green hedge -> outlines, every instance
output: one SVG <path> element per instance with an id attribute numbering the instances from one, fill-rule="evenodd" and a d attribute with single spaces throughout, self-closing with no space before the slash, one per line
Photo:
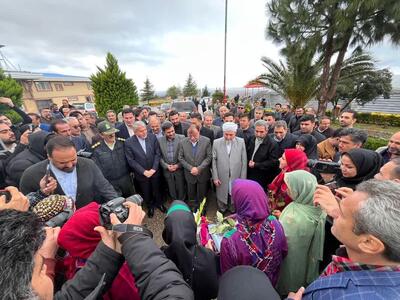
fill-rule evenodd
<path id="1" fill-rule="evenodd" d="M 371 113 L 361 112 L 357 114 L 357 122 L 360 123 L 367 124 L 371 124 L 387 126 L 393 126 L 400 127 L 400 114 L 375 113 L 375 112 Z M 327 110 L 326 115 L 331 116 L 332 112 Z"/>
<path id="2" fill-rule="evenodd" d="M 363 148 L 368 149 L 375 151 L 378 148 L 383 146 L 387 146 L 388 142 L 388 140 L 380 138 L 373 137 L 369 136 L 366 143 L 364 144 Z"/>

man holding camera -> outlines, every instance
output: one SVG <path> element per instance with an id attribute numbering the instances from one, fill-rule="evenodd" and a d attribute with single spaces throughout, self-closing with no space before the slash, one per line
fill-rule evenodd
<path id="1" fill-rule="evenodd" d="M 130 173 L 125 154 L 124 145 L 125 139 L 121 138 L 116 138 L 116 134 L 119 130 L 115 128 L 112 124 L 107 121 L 104 121 L 99 123 L 97 127 L 102 138 L 102 140 L 92 146 L 93 153 L 92 158 L 93 160 L 100 169 L 105 177 L 111 184 L 118 193 L 124 197 L 128 197 L 134 194 L 135 192 L 131 178 Z"/>
<path id="2" fill-rule="evenodd" d="M 95 200 L 100 203 L 116 198 L 118 195 L 110 183 L 104 177 L 100 170 L 92 160 L 81 157 L 77 157 L 75 146 L 72 141 L 65 137 L 61 136 L 56 136 L 47 143 L 46 147 L 48 159 L 40 162 L 26 169 L 22 176 L 20 183 L 21 192 L 26 194 L 40 190 L 44 194 L 49 195 L 54 193 L 71 197 L 75 202 L 76 207 L 79 208 Z"/>
<path id="3" fill-rule="evenodd" d="M 134 277 L 142 299 L 193 299 L 193 293 L 174 264 L 166 258 L 162 251 L 156 246 L 148 229 L 141 226 L 145 214 L 139 205 L 128 202 L 124 204 L 130 212 L 125 220 L 120 220 L 115 214 L 111 214 L 112 233 L 100 226 L 94 228 L 100 235 L 102 240 L 81 269 L 72 279 L 63 284 L 60 290 L 54 294 L 54 284 L 50 277 L 54 272 L 54 259 L 58 249 L 57 240 L 60 228 L 45 228 L 39 218 L 32 212 L 27 212 L 27 206 L 16 205 L 16 199 L 12 199 L 13 207 L 0 208 L 0 277 L 0 299 L 72 299 L 76 300 L 85 299 L 97 299 L 110 288 L 122 265 L 126 261 Z"/>

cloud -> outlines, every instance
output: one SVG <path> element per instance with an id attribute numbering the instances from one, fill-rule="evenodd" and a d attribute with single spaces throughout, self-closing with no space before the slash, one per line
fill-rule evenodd
<path id="1" fill-rule="evenodd" d="M 163 90 L 174 84 L 183 85 L 190 72 L 200 87 L 207 86 L 222 88 L 223 82 L 224 10 L 225 0 L 153 0 L 149 1 L 129 0 L 108 1 L 104 0 L 43 0 L 39 1 L 5 0 L 2 4 L 0 16 L 0 43 L 8 46 L 1 50 L 15 65 L 19 65 L 23 70 L 54 72 L 73 75 L 87 76 L 96 71 L 96 66 L 104 66 L 107 51 L 112 52 L 117 58 L 121 67 L 141 88 L 146 77 L 149 77 L 157 90 Z M 264 71 L 260 59 L 263 55 L 279 60 L 279 48 L 270 41 L 265 39 L 265 28 L 268 20 L 265 11 L 266 0 L 229 0 L 228 9 L 227 86 L 232 87 L 240 87 Z M 373 50 L 383 65 L 391 65 L 392 69 L 400 72 L 400 63 L 394 59 L 399 57 L 392 52 L 388 56 L 381 46 Z"/>

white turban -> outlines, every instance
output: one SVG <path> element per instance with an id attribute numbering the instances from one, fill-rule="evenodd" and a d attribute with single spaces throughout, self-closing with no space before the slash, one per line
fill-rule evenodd
<path id="1" fill-rule="evenodd" d="M 232 131 L 236 132 L 237 130 L 237 124 L 236 124 L 232 122 L 225 122 L 227 123 L 223 123 L 222 128 L 223 132 L 228 131 Z"/>

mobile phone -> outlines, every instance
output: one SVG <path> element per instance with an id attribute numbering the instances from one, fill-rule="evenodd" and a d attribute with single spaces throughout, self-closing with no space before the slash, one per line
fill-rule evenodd
<path id="1" fill-rule="evenodd" d="M 50 164 L 48 164 L 46 168 L 45 178 L 46 184 L 46 186 L 49 182 L 50 176 Z"/>
<path id="2" fill-rule="evenodd" d="M 331 181 L 333 182 L 326 183 L 325 186 L 327 186 L 333 193 L 334 191 L 334 190 L 338 188 L 337 183 L 336 181 Z"/>
<path id="3" fill-rule="evenodd" d="M 11 199 L 11 195 L 9 191 L 4 190 L 0 190 L 0 196 L 5 196 L 5 200 L 6 198 L 5 202 L 8 203 Z"/>

